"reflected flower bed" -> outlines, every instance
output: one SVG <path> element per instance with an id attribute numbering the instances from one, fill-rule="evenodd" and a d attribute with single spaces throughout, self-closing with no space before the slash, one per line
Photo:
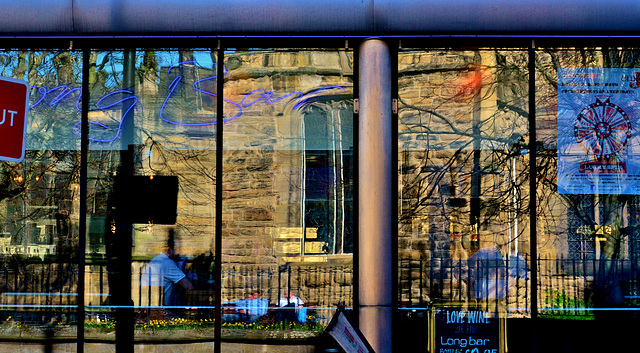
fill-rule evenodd
<path id="1" fill-rule="evenodd" d="M 280 321 L 276 322 L 226 322 L 222 324 L 222 336 L 227 338 L 244 339 L 286 339 L 303 340 L 319 336 L 327 326 L 327 322 L 310 317 L 306 323 Z M 209 340 L 213 338 L 215 321 L 211 319 L 172 318 L 164 320 L 152 320 L 148 322 L 135 324 L 135 341 L 159 340 Z M 40 340 L 48 338 L 59 339 L 72 339 L 76 338 L 77 327 L 72 324 L 53 321 L 44 325 L 35 325 L 18 322 L 10 318 L 0 324 L 0 337 L 27 340 Z M 92 320 L 85 320 L 85 339 L 115 340 L 116 321 L 111 319 Z"/>

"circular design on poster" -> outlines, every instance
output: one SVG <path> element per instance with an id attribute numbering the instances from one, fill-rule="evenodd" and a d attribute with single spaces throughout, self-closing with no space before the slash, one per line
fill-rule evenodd
<path id="1" fill-rule="evenodd" d="M 626 146 L 631 136 L 631 127 L 630 120 L 624 110 L 617 105 L 610 102 L 608 97 L 596 97 L 596 102 L 585 107 L 577 116 L 574 126 L 574 132 L 576 140 L 588 153 L 598 159 L 607 159 L 619 154 Z"/>

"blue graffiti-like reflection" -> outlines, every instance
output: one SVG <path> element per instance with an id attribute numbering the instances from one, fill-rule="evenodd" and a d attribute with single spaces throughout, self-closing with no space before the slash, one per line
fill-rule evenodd
<path id="1" fill-rule="evenodd" d="M 346 89 L 340 86 L 325 86 L 306 94 L 299 91 L 290 92 L 276 97 L 275 92 L 262 88 L 254 89 L 243 96 L 239 103 L 223 97 L 224 102 L 231 105 L 230 111 L 234 114 L 224 117 L 223 122 L 228 122 L 240 118 L 243 114 L 243 109 L 259 103 L 269 105 L 287 99 L 297 99 L 293 106 L 294 110 L 299 108 L 310 99 L 325 91 L 334 90 L 339 90 L 346 94 Z M 99 122 L 90 120 L 89 125 L 97 127 L 100 135 L 113 129 L 112 134 L 105 138 L 98 138 L 94 136 L 89 136 L 90 141 L 100 143 L 107 143 L 115 141 L 121 134 L 124 121 L 139 102 L 139 98 L 130 90 L 114 90 L 99 98 L 92 110 L 103 111 L 114 110 L 119 107 L 125 108 L 115 128 Z M 32 92 L 36 92 L 40 96 L 28 109 L 34 109 L 43 104 L 48 96 L 56 95 L 46 105 L 54 107 L 66 99 L 71 99 L 75 94 L 75 109 L 81 113 L 82 88 L 70 88 L 66 85 L 61 85 L 53 88 L 40 87 L 36 86 L 31 87 Z M 174 93 L 180 86 L 185 84 L 183 75 L 178 74 L 167 87 L 167 92 L 159 111 L 159 118 L 166 123 L 184 126 L 201 126 L 216 125 L 215 115 L 208 115 L 204 121 L 190 122 L 177 121 L 167 116 L 166 110 L 174 98 Z M 207 90 L 207 86 L 215 86 L 217 75 L 212 75 L 195 81 L 191 86 L 193 90 L 209 97 L 215 102 L 218 95 L 214 92 Z M 171 75 L 172 70 L 185 66 L 195 67 L 196 61 L 182 61 L 168 68 L 167 74 Z M 79 135 L 81 121 L 77 121 L 73 127 L 74 132 Z M 224 75 L 228 74 L 225 66 Z M 217 64 L 213 63 L 214 69 Z"/>

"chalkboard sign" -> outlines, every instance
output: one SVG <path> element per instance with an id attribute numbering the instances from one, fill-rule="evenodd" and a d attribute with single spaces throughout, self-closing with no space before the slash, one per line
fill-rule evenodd
<path id="1" fill-rule="evenodd" d="M 432 340 L 434 341 L 432 345 L 432 353 L 501 353 L 503 345 L 502 342 L 501 328 L 505 323 L 500 320 L 505 320 L 496 316 L 494 312 L 488 312 L 479 308 L 471 307 L 435 307 L 432 317 Z"/>

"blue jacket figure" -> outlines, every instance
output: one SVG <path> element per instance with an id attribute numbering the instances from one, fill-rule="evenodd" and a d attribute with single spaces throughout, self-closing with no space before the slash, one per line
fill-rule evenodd
<path id="1" fill-rule="evenodd" d="M 507 285 L 506 269 L 503 256 L 496 246 L 482 248 L 470 257 L 468 261 L 469 263 L 470 279 L 474 281 L 474 291 L 476 299 L 497 299 L 506 297 Z"/>

